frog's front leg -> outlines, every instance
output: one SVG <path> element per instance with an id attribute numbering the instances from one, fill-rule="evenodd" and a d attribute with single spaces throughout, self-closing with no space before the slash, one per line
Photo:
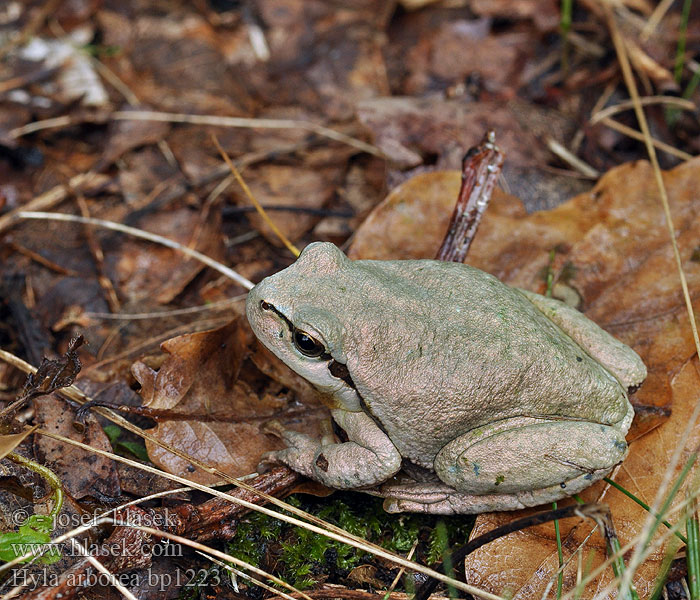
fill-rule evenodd
<path id="1" fill-rule="evenodd" d="M 289 445 L 287 449 L 266 454 L 264 461 L 273 460 L 280 462 L 301 473 L 330 487 L 341 489 L 351 489 L 377 485 L 395 474 L 401 468 L 401 456 L 392 442 L 367 414 L 336 409 L 331 411 L 335 421 L 348 435 L 349 441 L 344 443 L 324 443 L 307 435 L 287 430 L 281 432 L 283 440 Z"/>
<path id="2" fill-rule="evenodd" d="M 470 431 L 450 442 L 440 450 L 434 461 L 435 471 L 441 480 L 458 491 L 478 495 L 494 495 L 509 497 L 533 493 L 544 502 L 570 495 L 600 479 L 625 457 L 627 450 L 624 434 L 619 428 L 586 421 L 542 419 L 527 417 L 517 417 L 498 421 Z"/>

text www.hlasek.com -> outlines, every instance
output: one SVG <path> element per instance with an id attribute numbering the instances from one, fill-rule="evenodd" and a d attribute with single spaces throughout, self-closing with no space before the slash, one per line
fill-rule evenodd
<path id="1" fill-rule="evenodd" d="M 84 557 L 89 555 L 94 557 L 125 556 L 142 556 L 146 555 L 170 557 L 182 557 L 182 549 L 180 545 L 164 542 L 150 543 L 142 543 L 135 547 L 127 544 L 123 539 L 120 543 L 92 544 L 87 546 L 83 545 L 24 543 L 12 543 L 11 547 L 15 556 L 49 557 L 72 556 L 79 556 Z"/>

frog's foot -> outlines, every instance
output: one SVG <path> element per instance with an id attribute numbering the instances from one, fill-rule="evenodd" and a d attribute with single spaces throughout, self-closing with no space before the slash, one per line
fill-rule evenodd
<path id="1" fill-rule="evenodd" d="M 556 485 L 534 491 L 524 491 L 512 494 L 494 494 L 478 495 L 459 492 L 444 484 L 422 483 L 404 485 L 386 484 L 371 492 L 384 498 L 384 509 L 390 513 L 406 512 L 447 515 L 462 514 L 477 514 L 486 512 L 516 510 L 546 504 L 578 492 L 589 486 L 592 482 L 587 475 L 583 475 L 562 486 Z"/>
<path id="2" fill-rule="evenodd" d="M 280 462 L 305 475 L 330 487 L 341 489 L 354 489 L 378 484 L 395 474 L 401 467 L 401 456 L 391 441 L 364 412 L 354 413 L 334 409 L 333 416 L 340 426 L 348 435 L 350 441 L 343 443 L 323 443 L 319 440 L 294 431 L 279 429 L 275 430 L 289 446 L 284 450 L 267 453 L 263 458 L 260 467 L 264 468 L 271 462 Z"/>
<path id="3" fill-rule="evenodd" d="M 480 496 L 512 496 L 516 503 L 512 508 L 546 502 L 575 493 L 601 478 L 625 457 L 627 450 L 624 434 L 626 427 L 620 428 L 584 421 L 550 420 L 544 421 L 529 417 L 519 417 L 498 421 L 471 431 L 448 443 L 437 455 L 434 462 L 435 471 L 443 482 L 461 493 Z"/>

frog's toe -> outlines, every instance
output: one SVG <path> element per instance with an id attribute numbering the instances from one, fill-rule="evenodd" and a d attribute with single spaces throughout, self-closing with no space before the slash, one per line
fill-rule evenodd
<path id="1" fill-rule="evenodd" d="M 400 513 L 405 512 L 446 515 L 463 514 L 476 514 L 493 511 L 521 509 L 534 504 L 526 502 L 531 498 L 524 499 L 516 495 L 478 495 L 463 493 L 443 484 L 418 484 L 398 485 L 387 484 L 378 488 L 378 494 L 385 497 L 383 505 L 385 511 L 389 513 Z"/>
<path id="2" fill-rule="evenodd" d="M 286 431 L 285 427 L 282 424 L 278 419 L 272 419 L 262 424 L 261 431 L 265 434 L 272 435 L 282 439 Z"/>
<path id="3" fill-rule="evenodd" d="M 314 478 L 313 464 L 317 450 L 317 446 L 309 446 L 304 448 L 290 447 L 283 450 L 269 452 L 264 454 L 258 466 L 258 471 L 262 472 L 273 465 L 281 463 L 286 465 L 292 469 L 310 478 Z"/>
<path id="4" fill-rule="evenodd" d="M 271 468 L 284 462 L 278 457 L 279 451 L 271 451 L 263 454 L 258 463 L 256 469 L 258 473 L 264 473 Z"/>
<path id="5" fill-rule="evenodd" d="M 588 487 L 605 474 L 600 471 L 593 475 L 584 474 L 569 481 L 565 484 L 558 484 L 535 490 L 527 490 L 515 493 L 472 494 L 458 491 L 446 485 L 433 483 L 385 484 L 371 492 L 385 498 L 383 506 L 388 513 L 399 513 L 406 512 L 447 515 L 462 514 L 477 514 L 495 511 L 511 511 L 548 504 L 579 492 Z"/>

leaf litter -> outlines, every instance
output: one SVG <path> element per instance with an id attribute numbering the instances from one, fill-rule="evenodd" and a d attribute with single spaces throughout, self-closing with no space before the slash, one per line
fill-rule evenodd
<path id="1" fill-rule="evenodd" d="M 587 122 L 601 108 L 627 99 L 617 81 L 616 64 L 601 59 L 610 43 L 599 26 L 603 13 L 595 1 L 576 9 L 574 30 L 565 40 L 556 33 L 560 21 L 556 2 L 401 3 L 362 0 L 341 6 L 297 0 L 259 0 L 252 12 L 203 5 L 160 11 L 133 3 L 72 2 L 50 15 L 38 0 L 1 14 L 0 43 L 0 95 L 0 242 L 0 269 L 15 288 L 0 300 L 0 346 L 24 356 L 42 356 L 47 346 L 60 355 L 79 331 L 91 344 L 79 354 L 86 367 L 76 382 L 92 392 L 115 381 L 139 390 L 156 425 L 153 434 L 234 475 L 252 472 L 261 453 L 279 443 L 260 428 L 267 418 L 286 418 L 301 430 L 314 430 L 322 413 L 309 386 L 252 341 L 244 320 L 216 308 L 199 322 L 168 309 L 204 305 L 239 295 L 242 288 L 173 251 L 95 229 L 95 243 L 105 254 L 101 265 L 79 226 L 48 222 L 19 223 L 13 211 L 22 208 L 76 210 L 73 193 L 83 194 L 90 215 L 159 233 L 232 266 L 255 282 L 292 261 L 258 218 L 232 210 L 247 202 L 234 183 L 217 187 L 227 175 L 209 138 L 214 130 L 261 202 L 298 212 L 270 211 L 282 230 L 299 245 L 321 238 L 341 244 L 353 233 L 349 252 L 352 257 L 402 258 L 435 256 L 457 196 L 461 155 L 492 127 L 507 155 L 503 179 L 513 195 L 497 190 L 466 261 L 514 285 L 544 292 L 548 272 L 554 276 L 554 290 L 640 353 L 649 367 L 650 377 L 632 398 L 637 412 L 629 457 L 615 479 L 649 503 L 693 403 L 698 380 L 693 346 L 650 166 L 638 160 L 641 146 L 604 122 Z M 467 560 L 469 580 L 496 593 L 514 592 L 518 598 L 542 592 L 558 564 L 548 525 L 489 545 Z M 656 36 L 639 36 L 631 24 L 652 17 L 645 4 L 619 11 L 633 64 L 652 91 L 670 90 L 679 13 L 660 19 Z M 110 460 L 77 459 L 54 440 L 36 437 L 32 451 L 60 473 L 65 486 L 76 499 L 119 495 L 119 477 Z M 697 160 L 690 160 L 664 174 L 692 300 L 698 291 Z M 341 141 L 330 141 L 315 128 L 251 129 L 182 124 L 181 114 L 294 120 L 325 126 L 375 147 L 372 157 Z M 647 107 L 655 136 L 692 153 L 697 150 L 697 117 L 688 111 L 669 116 L 659 104 Z M 110 446 L 95 419 L 84 433 L 71 432 L 73 412 L 53 398 L 34 401 L 32 419 L 105 449 Z M 623 542 L 633 539 L 645 513 L 618 492 L 598 484 L 582 496 L 609 502 Z M 149 458 L 170 472 L 212 483 L 213 477 L 148 442 Z M 110 310 L 100 276 L 111 280 L 124 313 L 159 314 L 161 318 L 115 321 L 84 316 Z M 23 35 L 3 37 L 7 33 L 35 32 L 34 45 L 62 44 L 68 59 L 49 65 L 46 54 L 24 55 Z M 572 151 L 594 171 L 607 172 L 596 185 L 550 153 L 553 141 Z M 636 582 L 640 594 L 649 590 L 662 554 L 658 549 L 640 570 Z M 589 527 L 562 522 L 565 551 L 570 556 Z M 0 366 L 0 393 L 10 402 L 22 379 Z M 130 111 L 172 113 L 170 120 L 123 120 Z M 480 516 L 475 531 L 484 531 L 515 515 Z M 574 560 L 564 573 L 567 590 L 575 586 Z M 629 111 L 614 115 L 622 125 L 636 127 Z M 81 85 L 70 83 L 76 67 L 89 75 Z M 104 84 L 107 96 L 95 103 L 88 94 Z M 662 165 L 672 167 L 679 159 L 662 153 Z M 690 19 L 687 40 L 697 34 L 697 20 Z M 17 318 L 26 332 L 43 331 L 43 336 L 17 333 Z M 599 536 L 587 541 L 602 556 Z M 334 215 L 355 212 L 352 221 Z M 688 448 L 699 443 L 694 429 Z"/>

